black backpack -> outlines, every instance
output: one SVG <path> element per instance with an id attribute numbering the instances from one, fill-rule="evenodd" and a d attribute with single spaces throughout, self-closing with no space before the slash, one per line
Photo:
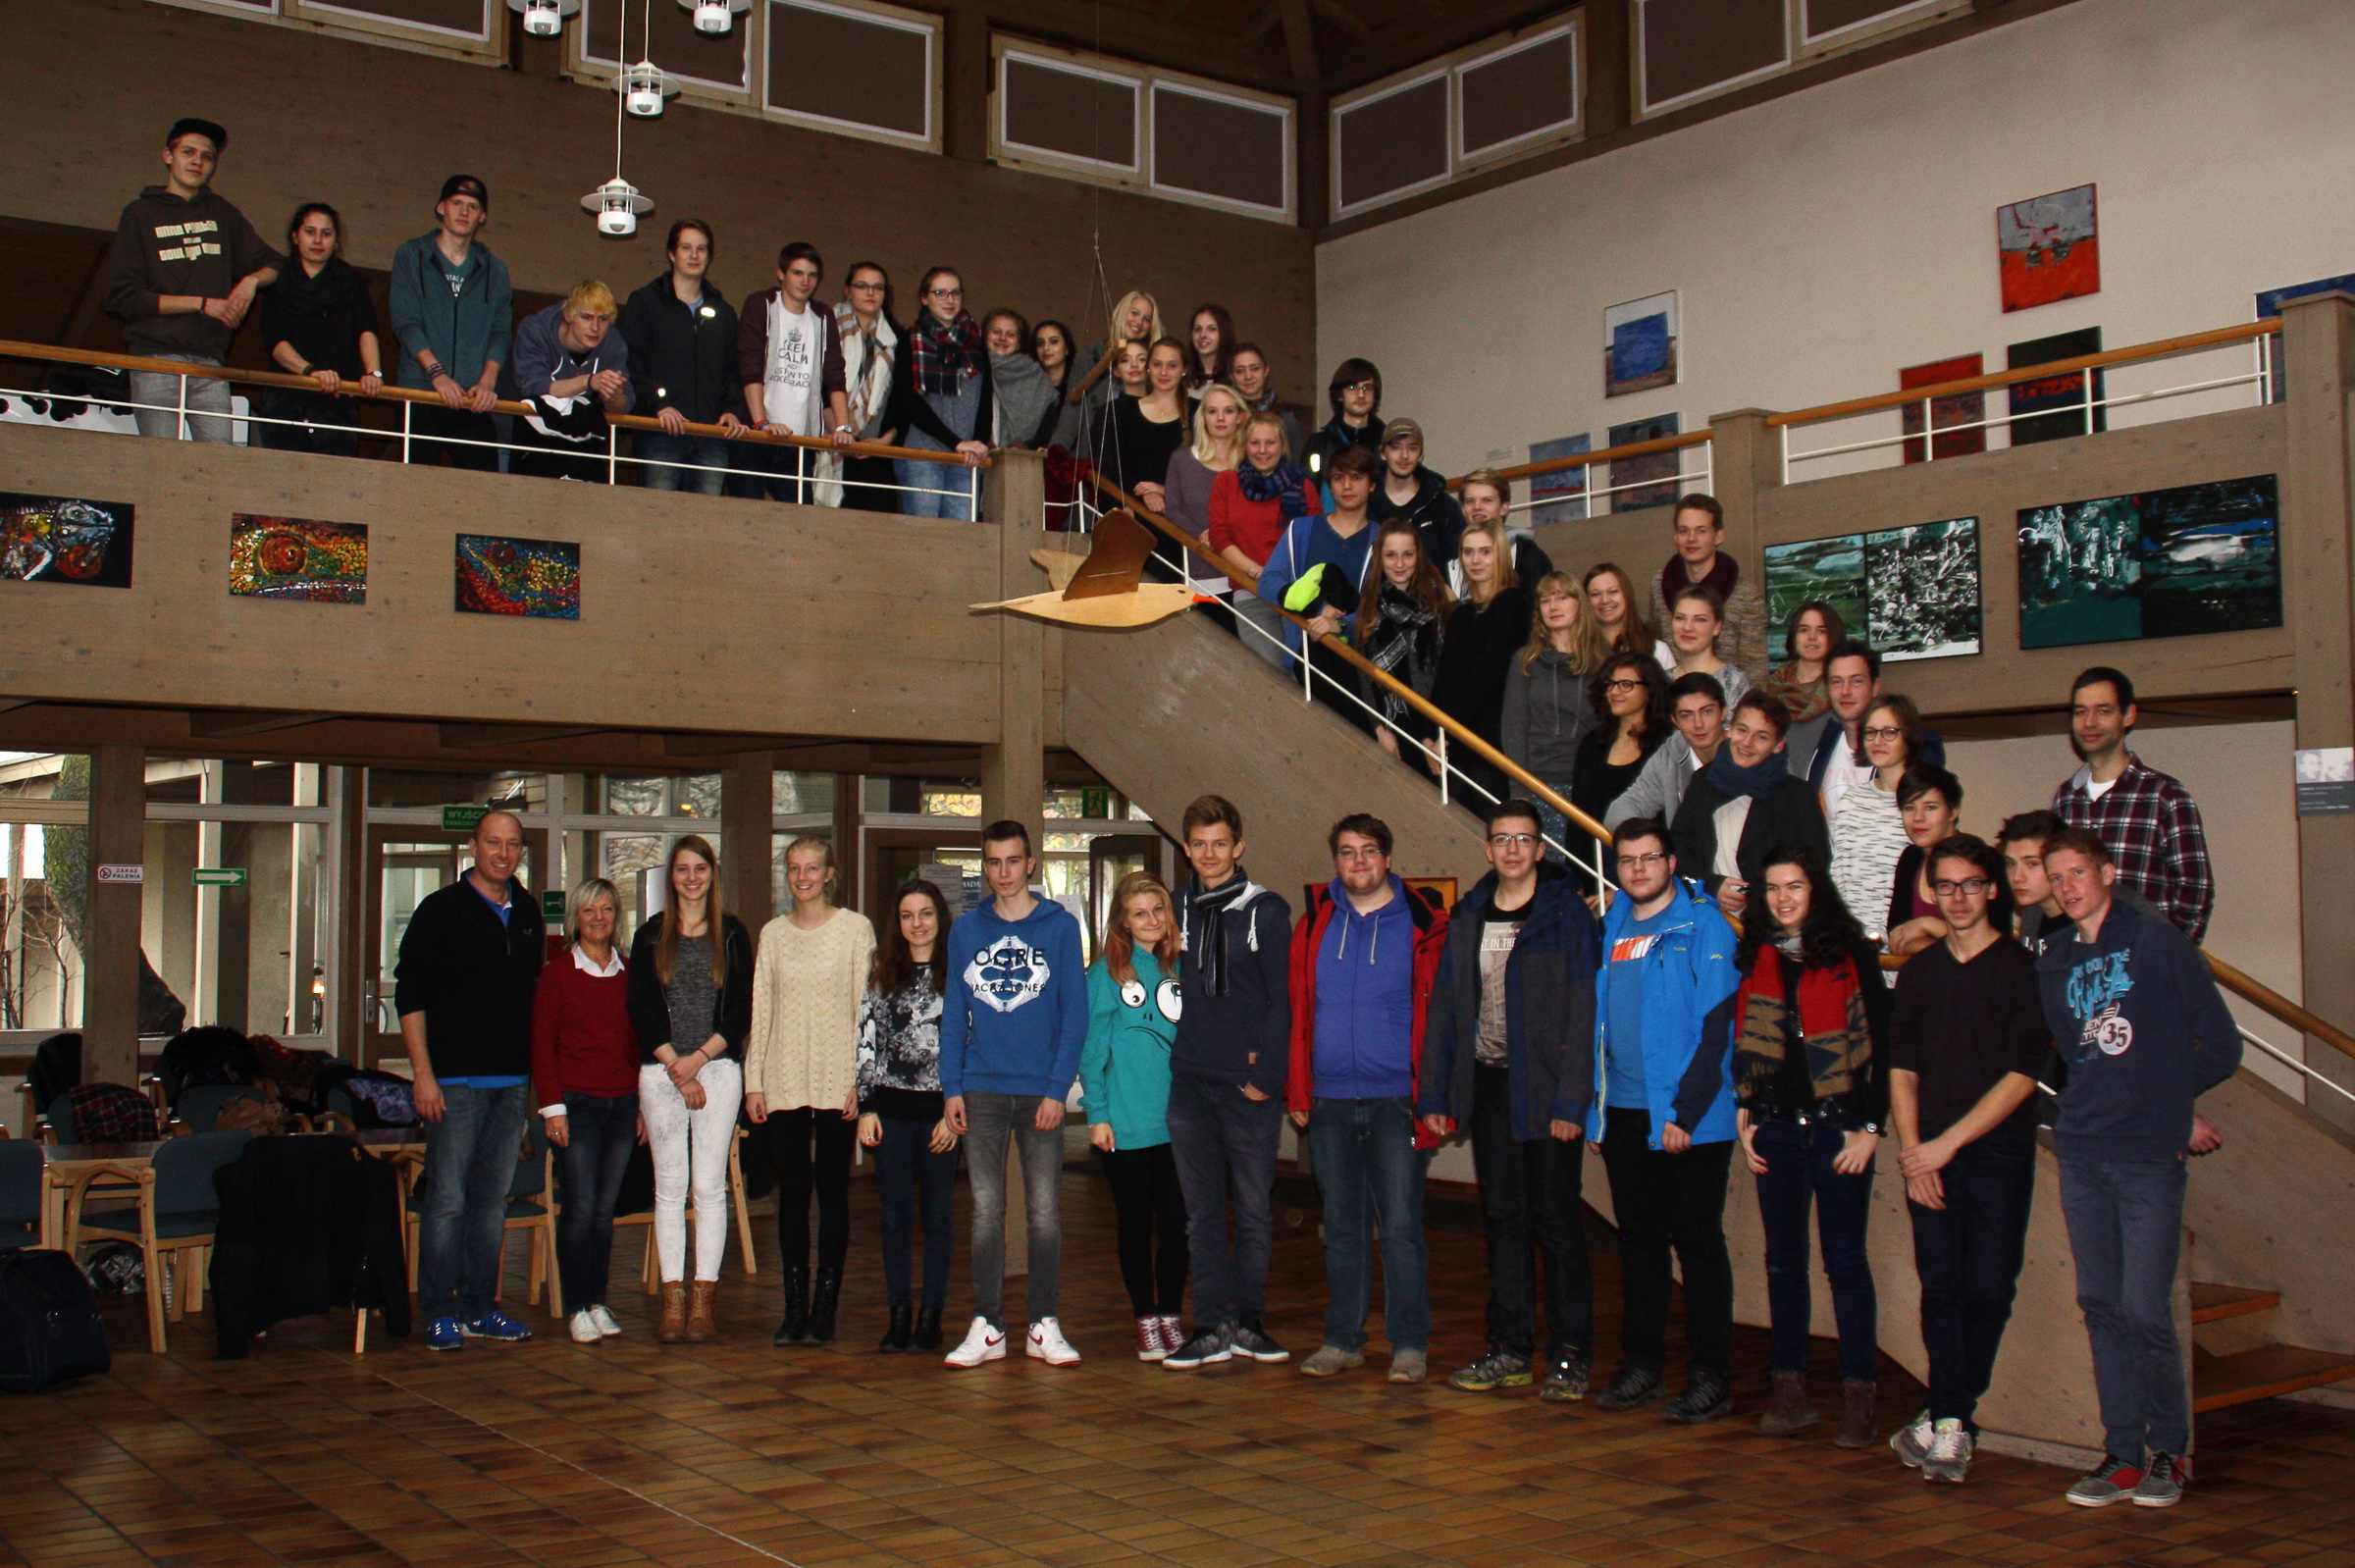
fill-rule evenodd
<path id="1" fill-rule="evenodd" d="M 0 1391 L 36 1392 L 72 1379 L 109 1371 L 111 1356 L 93 1288 L 66 1251 L 40 1249 L 0 1251 Z"/>

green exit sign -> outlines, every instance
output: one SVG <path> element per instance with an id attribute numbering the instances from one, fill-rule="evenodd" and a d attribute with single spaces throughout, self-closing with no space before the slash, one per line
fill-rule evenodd
<path id="1" fill-rule="evenodd" d="M 197 867 L 192 870 L 193 884 L 200 887 L 209 886 L 223 887 L 243 885 L 247 883 L 248 871 L 246 867 Z"/>
<path id="2" fill-rule="evenodd" d="M 1086 788 L 1081 791 L 1083 817 L 1094 821 L 1111 817 L 1111 791 L 1107 788 Z"/>
<path id="3" fill-rule="evenodd" d="M 447 833 L 460 833 L 471 834 L 491 809 L 485 806 L 446 806 L 442 809 L 441 817 L 442 830 Z"/>
<path id="4" fill-rule="evenodd" d="M 544 919 L 550 922 L 560 923 L 564 918 L 566 895 L 558 891 L 546 891 L 541 895 Z"/>

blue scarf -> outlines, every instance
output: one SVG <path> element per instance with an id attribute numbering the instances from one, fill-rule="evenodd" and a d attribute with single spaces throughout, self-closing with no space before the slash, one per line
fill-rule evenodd
<path id="1" fill-rule="evenodd" d="M 1304 472 L 1286 462 L 1270 471 L 1262 471 L 1247 462 L 1237 466 L 1236 472 L 1242 493 L 1247 499 L 1257 503 L 1278 500 L 1282 518 L 1286 525 L 1308 512 L 1307 480 Z"/>
<path id="2" fill-rule="evenodd" d="M 1704 770 L 1710 781 L 1727 797 L 1747 796 L 1756 801 L 1770 795 L 1788 776 L 1788 749 L 1778 749 L 1754 767 L 1745 768 L 1735 761 L 1730 742 L 1722 743 L 1716 756 Z"/>

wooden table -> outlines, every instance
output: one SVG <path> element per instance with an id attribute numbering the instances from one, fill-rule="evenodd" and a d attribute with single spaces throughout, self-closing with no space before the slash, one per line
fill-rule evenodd
<path id="1" fill-rule="evenodd" d="M 135 1169 L 151 1165 L 153 1156 L 164 1140 L 142 1142 L 43 1144 L 44 1183 L 40 1235 L 42 1247 L 71 1247 L 72 1238 L 65 1234 L 65 1198 L 77 1178 L 98 1166 L 119 1165 Z M 388 1159 L 425 1146 L 422 1126 L 372 1130 L 345 1134 L 286 1134 L 289 1136 L 347 1136 L 369 1152 Z"/>

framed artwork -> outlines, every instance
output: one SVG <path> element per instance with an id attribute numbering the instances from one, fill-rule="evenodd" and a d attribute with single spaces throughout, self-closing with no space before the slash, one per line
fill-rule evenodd
<path id="1" fill-rule="evenodd" d="M 520 617 L 576 620 L 580 618 L 580 546 L 574 543 L 459 534 L 455 539 L 454 604 L 458 611 Z"/>
<path id="2" fill-rule="evenodd" d="M 1606 308 L 1604 326 L 1605 396 L 1618 396 L 1675 385 L 1679 382 L 1679 329 L 1676 291 L 1669 291 Z"/>
<path id="3" fill-rule="evenodd" d="M 341 603 L 365 603 L 368 578 L 368 527 L 296 518 L 238 513 L 232 517 L 228 591 L 234 596 Z"/>
<path id="4" fill-rule="evenodd" d="M 1917 438 L 1903 444 L 1903 461 L 1910 465 L 1933 456 L 1938 460 L 1983 452 L 1986 448 L 1985 392 L 1973 392 L 1929 399 L 1928 425 L 1931 432 L 1950 431 L 1932 435 L 1929 448 Z M 1900 390 L 1929 387 L 1983 375 L 1983 356 L 1970 354 L 1900 369 Z M 1924 432 L 1923 403 L 1911 402 L 1902 405 L 1902 428 L 1907 437 L 1919 438 Z M 1949 430 L 1957 425 L 1976 428 Z"/>
<path id="5" fill-rule="evenodd" d="M 2000 207 L 1997 212 L 2002 308 L 2008 313 L 2100 292 L 2096 186 L 2090 183 Z"/>
<path id="6" fill-rule="evenodd" d="M 1586 468 L 1574 467 L 1530 477 L 1530 503 L 1526 519 L 1532 527 L 1588 517 Z M 1593 450 L 1591 435 L 1583 434 L 1531 444 L 1528 461 L 1535 463 L 1578 455 Z"/>
<path id="7" fill-rule="evenodd" d="M 2020 510 L 2017 521 L 2021 647 L 2039 648 L 2277 627 L 2282 623 L 2276 477 L 2265 475 Z"/>
<path id="8" fill-rule="evenodd" d="M 131 504 L 0 491 L 0 581 L 50 582 L 77 586 L 130 588 L 131 580 L 135 508 Z"/>
<path id="9" fill-rule="evenodd" d="M 2099 402 L 2106 394 L 2104 372 L 2098 367 L 2091 372 L 2093 405 L 2088 422 L 2086 371 L 2074 371 L 2014 384 L 2008 390 L 2011 444 L 2015 446 L 2080 436 L 2106 430 L 2106 407 Z M 2092 327 L 2010 345 L 2007 351 L 2007 368 L 2015 370 L 2100 352 L 2102 347 L 2101 328 Z"/>
<path id="10" fill-rule="evenodd" d="M 1977 518 L 1967 517 L 1767 547 L 1765 553 L 1769 629 L 1784 627 L 1806 601 L 1823 601 L 1839 615 L 1850 636 L 1865 639 L 1889 660 L 1959 656 L 1982 651 L 1982 608 Z"/>
<path id="11" fill-rule="evenodd" d="M 1676 477 L 1681 470 L 1681 449 L 1670 449 L 1613 460 L 1609 465 L 1609 484 L 1613 490 L 1611 511 L 1620 512 L 1672 503 L 1677 494 Z M 1680 435 L 1680 415 L 1672 413 L 1609 427 L 1607 445 L 1613 447 Z M 1616 488 L 1625 485 L 1640 487 L 1622 492 Z M 1657 484 L 1643 484 L 1651 480 L 1665 481 Z"/>
<path id="12" fill-rule="evenodd" d="M 2355 274 L 2348 274 L 2264 291 L 2256 296 L 2256 319 L 2261 321 L 2280 316 L 2283 301 L 2332 291 L 2342 291 L 2355 294 Z M 2260 352 L 2268 355 L 2263 362 L 2270 366 L 2269 400 L 2278 402 L 2285 396 L 2285 367 L 2276 339 L 2269 354 L 2261 340 Z"/>

